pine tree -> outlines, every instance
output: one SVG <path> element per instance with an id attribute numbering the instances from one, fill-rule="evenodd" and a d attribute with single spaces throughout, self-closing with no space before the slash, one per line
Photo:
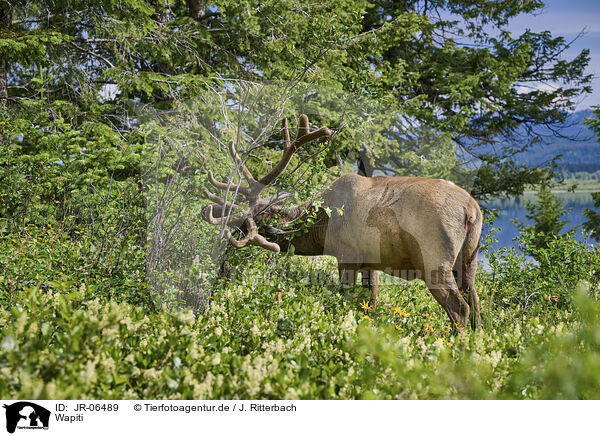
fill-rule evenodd
<path id="1" fill-rule="evenodd" d="M 600 241 L 600 213 L 597 212 L 591 209 L 585 209 L 583 213 L 588 220 L 584 224 L 584 228 L 589 231 L 596 240 Z M 596 192 L 591 194 L 592 198 L 594 201 L 594 208 L 600 209 L 600 193 Z"/>
<path id="2" fill-rule="evenodd" d="M 597 212 L 591 209 L 585 209 L 583 213 L 588 220 L 584 224 L 584 228 L 589 231 L 596 240 L 600 241 L 600 213 Z M 599 142 L 600 140 L 600 106 L 596 106 L 594 109 L 595 118 L 588 118 L 585 122 L 596 132 Z M 594 201 L 594 208 L 600 209 L 600 193 L 596 192 L 591 194 Z"/>
<path id="3" fill-rule="evenodd" d="M 537 191 L 537 202 L 526 201 L 526 209 L 528 212 L 526 218 L 533 221 L 533 225 L 526 225 L 516 220 L 513 222 L 521 229 L 521 233 L 530 235 L 535 246 L 538 249 L 548 247 L 550 241 L 560 235 L 560 234 L 568 220 L 561 219 L 568 214 L 570 209 L 566 209 L 562 206 L 562 202 L 553 195 L 551 188 L 548 184 L 542 184 Z"/>
<path id="4" fill-rule="evenodd" d="M 534 145 L 540 125 L 558 129 L 580 95 L 590 91 L 591 75 L 584 73 L 590 57 L 586 49 L 570 60 L 563 57 L 570 43 L 547 32 L 511 35 L 506 26 L 515 15 L 536 13 L 544 6 L 541 1 L 515 2 L 511 0 L 470 2 L 460 0 L 395 2 L 358 0 L 299 3 L 289 0 L 204 2 L 199 0 L 45 1 L 1 0 L 0 17 L 4 24 L 0 33 L 0 101 L 7 103 L 13 113 L 36 106 L 36 111 L 67 122 L 90 137 L 108 129 L 123 138 L 137 126 L 127 122 L 131 115 L 127 100 L 163 109 L 205 92 L 223 91 L 223 79 L 312 83 L 319 87 L 366 97 L 382 105 L 366 142 L 359 143 L 350 135 L 337 137 L 336 154 L 352 152 L 357 159 L 368 160 L 362 167 L 401 170 L 394 161 L 406 162 L 404 154 L 412 151 L 410 125 L 440 135 L 442 150 L 450 141 L 461 163 L 471 161 L 477 169 L 473 193 L 478 199 L 500 194 L 519 194 L 526 185 L 548 179 L 551 173 L 518 165 L 515 158 L 522 149 Z M 314 122 L 335 127 L 337 113 L 325 111 Z M 111 88 L 120 92 L 106 102 L 98 99 Z M 539 82 L 562 84 L 553 89 L 537 89 Z M 456 21 L 441 18 L 450 13 L 460 18 Z M 333 152 L 327 164 L 337 163 Z M 491 148 L 493 142 L 501 142 L 504 146 Z M 212 123 L 212 114 L 207 114 L 206 123 Z"/>

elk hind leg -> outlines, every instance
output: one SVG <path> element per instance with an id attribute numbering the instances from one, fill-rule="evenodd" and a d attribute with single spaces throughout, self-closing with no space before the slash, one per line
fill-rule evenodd
<path id="1" fill-rule="evenodd" d="M 362 286 L 369 288 L 371 292 L 370 306 L 374 309 L 376 305 L 376 302 L 378 290 L 378 279 L 379 271 L 375 270 L 361 270 L 362 278 Z"/>
<path id="2" fill-rule="evenodd" d="M 444 309 L 447 313 L 452 324 L 454 332 L 463 332 L 469 320 L 470 310 L 469 305 L 459 290 L 452 273 L 452 269 L 448 267 L 440 267 L 434 270 L 430 269 L 431 273 L 426 278 L 427 285 L 431 293 L 436 300 Z"/>
<path id="3" fill-rule="evenodd" d="M 475 279 L 477 268 L 477 260 L 476 257 L 469 262 L 462 262 L 461 266 L 462 270 L 459 273 L 457 279 L 460 290 L 462 295 L 467 302 L 470 308 L 470 323 L 473 330 L 477 330 L 481 328 L 481 320 L 479 300 L 475 287 Z"/>

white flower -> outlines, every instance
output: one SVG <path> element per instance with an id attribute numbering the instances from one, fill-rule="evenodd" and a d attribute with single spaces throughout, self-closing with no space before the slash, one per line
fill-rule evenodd
<path id="1" fill-rule="evenodd" d="M 96 368 L 97 360 L 91 360 L 86 363 L 85 369 L 80 372 L 80 379 L 85 383 L 87 383 L 95 381 L 96 377 Z"/>
<path id="2" fill-rule="evenodd" d="M 340 326 L 340 329 L 345 332 L 352 333 L 354 333 L 357 327 L 355 318 L 354 314 L 352 310 L 350 310 L 346 315 L 343 320 Z"/>
<path id="3" fill-rule="evenodd" d="M 189 325 L 193 324 L 195 320 L 195 316 L 192 310 L 188 310 L 180 313 L 179 312 L 178 319 L 183 323 Z"/>
<path id="4" fill-rule="evenodd" d="M 3 340 L 1 346 L 3 350 L 11 351 L 15 349 L 16 349 L 17 345 L 15 339 L 11 336 L 6 336 Z"/>
<path id="5" fill-rule="evenodd" d="M 157 379 L 160 374 L 160 372 L 154 368 L 151 368 L 144 371 L 144 379 L 152 380 L 153 379 Z"/>

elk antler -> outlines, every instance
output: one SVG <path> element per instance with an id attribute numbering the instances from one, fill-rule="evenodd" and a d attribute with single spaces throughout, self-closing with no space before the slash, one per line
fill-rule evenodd
<path id="1" fill-rule="evenodd" d="M 271 184 L 285 169 L 289 163 L 293 155 L 300 146 L 325 136 L 331 136 L 331 131 L 326 127 L 322 127 L 312 132 L 308 133 L 309 125 L 308 118 L 304 113 L 300 116 L 297 135 L 294 141 L 290 143 L 290 139 L 287 119 L 283 119 L 284 153 L 280 161 L 269 173 L 259 180 L 259 183 L 264 186 Z"/>
<path id="2" fill-rule="evenodd" d="M 284 142 L 282 159 L 272 168 L 270 172 L 258 180 L 254 178 L 238 154 L 233 142 L 229 142 L 229 151 L 238 171 L 249 185 L 243 187 L 241 183 L 235 185 L 218 181 L 214 177 L 211 171 L 208 171 L 208 180 L 217 189 L 228 192 L 237 192 L 242 194 L 248 202 L 249 206 L 243 217 L 227 222 L 232 211 L 241 212 L 241 207 L 214 194 L 206 188 L 203 189 L 205 196 L 216 204 L 204 207 L 202 217 L 210 223 L 217 225 L 226 224 L 230 226 L 237 227 L 245 223 L 247 228 L 247 235 L 239 241 L 233 237 L 229 229 L 226 229 L 226 235 L 231 244 L 238 248 L 248 245 L 256 245 L 275 252 L 279 252 L 280 248 L 278 244 L 268 241 L 258 233 L 258 228 L 253 218 L 266 210 L 266 208 L 283 196 L 274 196 L 271 201 L 260 200 L 260 194 L 266 187 L 274 182 L 286 168 L 297 149 L 307 143 L 331 135 L 331 130 L 324 126 L 310 133 L 308 117 L 304 114 L 299 117 L 297 137 L 291 142 L 287 118 L 283 120 L 282 131 Z M 213 211 L 216 207 L 220 208 L 222 214 L 217 218 L 213 216 Z"/>

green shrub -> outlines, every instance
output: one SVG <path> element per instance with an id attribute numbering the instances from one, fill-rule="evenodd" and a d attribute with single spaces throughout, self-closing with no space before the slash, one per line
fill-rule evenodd
<path id="1" fill-rule="evenodd" d="M 24 289 L 35 287 L 45 290 L 53 290 L 67 292 L 84 289 L 83 295 L 86 299 L 107 298 L 117 301 L 126 301 L 151 309 L 154 305 L 144 276 L 145 250 L 131 241 L 132 235 L 124 234 L 120 241 L 114 239 L 103 244 L 95 237 L 83 232 L 74 237 L 61 229 L 28 226 L 19 232 L 10 231 L 10 224 L 5 220 L 0 219 L 0 305 L 10 305 Z"/>
<path id="2" fill-rule="evenodd" d="M 8 308 L 0 310 L 0 396 L 11 398 L 199 398 L 203 399 L 230 398 L 554 398 L 597 398 L 597 373 L 598 303 L 590 298 L 575 298 L 573 316 L 550 306 L 546 309 L 555 312 L 553 317 L 526 316 L 523 322 L 515 322 L 506 310 L 496 307 L 485 314 L 494 320 L 483 332 L 452 336 L 443 313 L 422 284 L 393 282 L 383 284 L 378 309 L 370 310 L 361 287 L 342 295 L 313 284 L 285 286 L 257 282 L 247 286 L 231 283 L 214 290 L 209 310 L 196 316 L 191 311 L 149 312 L 130 303 L 90 299 L 85 289 L 76 291 L 28 288 L 14 296 Z M 489 308 L 489 303 L 484 296 L 482 303 Z M 278 303 L 277 290 L 283 291 Z"/>

